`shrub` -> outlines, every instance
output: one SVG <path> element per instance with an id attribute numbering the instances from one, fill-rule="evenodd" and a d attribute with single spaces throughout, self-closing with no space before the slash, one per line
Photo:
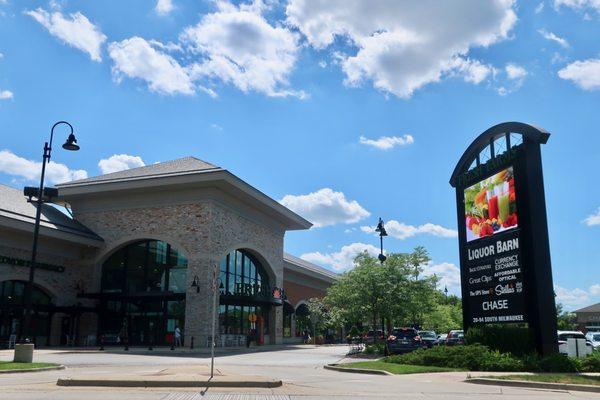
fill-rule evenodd
<path id="1" fill-rule="evenodd" d="M 366 345 L 363 351 L 364 354 L 371 355 L 380 354 L 384 354 L 385 344 L 381 343 L 374 343 L 376 344 L 372 344 Z"/>
<path id="2" fill-rule="evenodd" d="M 420 349 L 407 354 L 388 357 L 385 361 L 402 364 L 423 365 L 480 371 L 523 371 L 523 362 L 509 354 L 502 354 L 497 351 L 491 351 L 488 347 L 477 344 L 476 345 L 460 346 L 441 346 L 428 349 Z"/>
<path id="3" fill-rule="evenodd" d="M 484 325 L 470 327 L 467 332 L 465 338 L 467 344 L 481 344 L 493 350 L 497 350 L 501 353 L 510 353 L 518 357 L 528 354 L 535 345 L 532 333 L 530 328 L 513 325 Z"/>
<path id="4" fill-rule="evenodd" d="M 596 350 L 590 355 L 586 357 L 577 360 L 579 365 L 578 368 L 579 372 L 600 372 L 600 351 Z"/>
<path id="5" fill-rule="evenodd" d="M 563 354 L 557 353 L 538 360 L 537 365 L 536 371 L 543 372 L 578 372 L 578 365 L 579 363 L 577 359 L 571 358 Z"/>
<path id="6" fill-rule="evenodd" d="M 501 353 L 496 350 L 491 350 L 487 347 L 479 344 L 473 344 L 462 346 L 441 346 L 430 349 L 421 349 L 408 354 L 392 356 L 385 359 L 386 362 L 405 364 L 443 367 L 469 370 L 474 371 L 512 371 L 519 372 L 523 371 L 540 372 L 600 372 L 600 352 L 596 352 L 584 358 L 570 358 L 563 354 L 555 354 L 542 358 L 535 354 L 527 354 L 521 357 L 516 357 L 509 353 Z"/>

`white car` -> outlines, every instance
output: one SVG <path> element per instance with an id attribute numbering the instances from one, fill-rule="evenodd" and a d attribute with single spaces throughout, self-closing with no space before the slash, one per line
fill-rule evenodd
<path id="1" fill-rule="evenodd" d="M 588 340 L 584 334 L 580 331 L 557 331 L 557 335 L 559 348 L 559 352 L 564 354 L 568 354 L 567 339 L 573 338 L 574 339 L 586 339 L 587 353 L 591 354 L 594 348 L 591 341 Z"/>
<path id="2" fill-rule="evenodd" d="M 594 349 L 599 349 L 600 347 L 600 332 L 588 332 L 586 335 L 586 339 L 591 343 Z"/>

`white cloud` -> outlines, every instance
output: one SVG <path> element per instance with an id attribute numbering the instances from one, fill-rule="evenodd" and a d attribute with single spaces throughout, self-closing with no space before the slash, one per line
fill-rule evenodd
<path id="1" fill-rule="evenodd" d="M 505 67 L 505 70 L 509 79 L 514 80 L 521 80 L 526 77 L 527 73 L 527 71 L 522 67 L 516 64 L 512 63 L 508 63 Z"/>
<path id="2" fill-rule="evenodd" d="M 592 214 L 588 216 L 588 217 L 584 219 L 584 223 L 586 223 L 586 225 L 591 226 L 600 225 L 600 207 L 599 207 L 596 212 L 595 214 Z"/>
<path id="3" fill-rule="evenodd" d="M 561 287 L 557 285 L 554 285 L 554 291 L 556 295 L 556 302 L 564 305 L 568 309 L 584 306 L 590 301 L 589 294 L 585 291 L 579 288 L 572 289 L 568 289 Z"/>
<path id="4" fill-rule="evenodd" d="M 172 0 L 157 0 L 157 2 L 155 8 L 155 12 L 159 15 L 164 16 L 169 14 L 174 8 L 174 4 L 173 6 Z"/>
<path id="5" fill-rule="evenodd" d="M 448 64 L 445 70 L 450 76 L 460 76 L 467 82 L 475 84 L 478 84 L 482 82 L 495 72 L 493 66 L 484 64 L 477 60 L 472 60 L 461 57 L 454 57 Z"/>
<path id="6" fill-rule="evenodd" d="M 322 227 L 342 223 L 350 224 L 358 222 L 363 219 L 369 217 L 370 213 L 366 210 L 355 200 L 349 201 L 342 192 L 336 192 L 329 188 L 324 188 L 314 192 L 304 195 L 287 195 L 279 202 L 283 205 L 307 219 L 313 223 L 315 227 Z"/>
<path id="7" fill-rule="evenodd" d="M 345 39 L 355 50 L 348 54 L 338 53 L 337 57 L 346 76 L 345 83 L 351 86 L 361 85 L 366 80 L 371 81 L 374 87 L 388 93 L 392 93 L 400 97 L 408 98 L 418 89 L 428 84 L 440 81 L 445 74 L 456 75 L 455 68 L 466 68 L 468 80 L 477 83 L 485 73 L 483 64 L 457 65 L 457 58 L 465 59 L 472 48 L 489 46 L 508 37 L 509 33 L 517 19 L 513 6 L 514 0 L 467 0 L 460 2 L 445 1 L 432 3 L 428 1 L 402 2 L 395 0 L 383 0 L 375 2 L 367 2 L 360 0 L 291 0 L 286 10 L 288 24 L 297 27 L 314 49 L 324 49 L 332 45 L 337 38 Z"/>
<path id="8" fill-rule="evenodd" d="M 307 261 L 320 265 L 330 266 L 332 268 L 337 271 L 344 271 L 353 268 L 354 264 L 354 260 L 357 255 L 365 251 L 372 256 L 377 256 L 380 250 L 376 247 L 370 244 L 360 243 L 352 243 L 352 244 L 344 246 L 338 252 L 326 253 L 314 252 L 301 255 L 301 258 Z"/>
<path id="9" fill-rule="evenodd" d="M 540 2 L 536 7 L 534 10 L 535 14 L 539 14 L 540 13 L 544 10 L 544 6 L 545 6 L 543 2 Z"/>
<path id="10" fill-rule="evenodd" d="M 360 136 L 359 143 L 365 145 L 377 148 L 383 150 L 387 150 L 391 149 L 396 146 L 401 146 L 411 144 L 414 142 L 414 138 L 410 135 L 405 135 L 401 136 L 382 136 L 377 139 L 368 139 L 364 136 Z"/>
<path id="11" fill-rule="evenodd" d="M 181 41 L 188 45 L 190 51 L 202 59 L 190 66 L 193 79 L 202 79 L 217 80 L 233 85 L 244 92 L 254 91 L 277 97 L 295 96 L 304 98 L 306 93 L 289 89 L 289 76 L 297 60 L 298 46 L 298 36 L 285 26 L 273 26 L 261 15 L 265 8 L 260 1 L 236 6 L 224 1 L 218 1 L 218 12 L 204 15 L 198 24 L 186 28 L 180 37 Z"/>
<path id="12" fill-rule="evenodd" d="M 587 9 L 592 9 L 600 13 L 600 0 L 554 0 L 554 7 L 558 9 L 563 6 L 569 7 L 580 11 Z"/>
<path id="13" fill-rule="evenodd" d="M 25 13 L 33 18 L 47 29 L 51 35 L 53 35 L 72 47 L 76 48 L 89 54 L 91 59 L 98 62 L 102 61 L 101 52 L 101 47 L 107 38 L 96 25 L 90 22 L 88 18 L 79 12 L 74 13 L 66 17 L 59 11 L 50 13 L 41 8 L 34 10 L 25 11 Z"/>
<path id="14" fill-rule="evenodd" d="M 12 92 L 8 90 L 0 90 L 0 100 L 3 100 L 12 99 L 14 96 Z"/>
<path id="15" fill-rule="evenodd" d="M 547 31 L 543 29 L 539 29 L 538 32 L 543 37 L 548 40 L 553 41 L 557 43 L 561 46 L 565 48 L 569 47 L 569 44 L 567 40 L 558 36 L 552 32 Z"/>
<path id="16" fill-rule="evenodd" d="M 36 181 L 40 178 L 42 163 L 25 159 L 14 154 L 8 150 L 0 150 L 0 172 L 10 175 L 22 178 L 29 181 Z M 51 161 L 47 164 L 46 171 L 46 179 L 51 183 L 60 183 L 74 180 L 87 178 L 87 172 L 84 170 L 71 170 L 65 165 Z"/>
<path id="17" fill-rule="evenodd" d="M 124 154 L 115 154 L 110 157 L 106 159 L 101 159 L 98 164 L 102 174 L 106 174 L 144 166 L 145 164 L 141 157 Z"/>
<path id="18" fill-rule="evenodd" d="M 447 228 L 431 223 L 427 223 L 417 226 L 409 225 L 393 220 L 385 222 L 385 227 L 388 234 L 393 237 L 402 240 L 421 234 L 428 234 L 439 237 L 450 238 L 457 237 L 457 231 L 452 229 Z M 361 231 L 368 233 L 375 233 L 375 228 L 368 226 L 361 226 Z"/>
<path id="19" fill-rule="evenodd" d="M 423 266 L 423 276 L 431 276 L 435 275 L 439 280 L 438 285 L 440 289 L 447 287 L 449 291 L 459 292 L 461 283 L 460 276 L 460 271 L 459 267 L 452 263 L 444 262 L 436 264 L 431 262 L 427 265 Z"/>
<path id="20" fill-rule="evenodd" d="M 595 284 L 589 287 L 589 293 L 593 296 L 600 296 L 600 284 Z"/>
<path id="21" fill-rule="evenodd" d="M 559 78 L 572 81 L 577 86 L 585 90 L 595 90 L 600 89 L 600 59 L 589 59 L 584 61 L 576 61 L 568 65 L 564 68 L 558 71 Z"/>
<path id="22" fill-rule="evenodd" d="M 173 57 L 156 49 L 145 39 L 138 37 L 133 37 L 119 42 L 111 42 L 108 47 L 108 52 L 114 63 L 112 70 L 117 82 L 121 81 L 123 76 L 141 79 L 147 82 L 149 89 L 158 93 L 171 95 L 179 93 L 189 95 L 194 93 L 194 85 L 187 72 Z"/>

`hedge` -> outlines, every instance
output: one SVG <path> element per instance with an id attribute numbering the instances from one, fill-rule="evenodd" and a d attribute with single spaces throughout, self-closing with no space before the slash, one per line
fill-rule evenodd
<path id="1" fill-rule="evenodd" d="M 526 355 L 520 358 L 509 353 L 502 353 L 479 344 L 460 346 L 437 346 L 430 349 L 420 349 L 407 354 L 390 356 L 385 359 L 386 362 L 415 365 L 433 366 L 474 371 L 555 372 L 600 372 L 600 350 L 585 358 L 570 358 L 562 354 L 555 354 L 549 357 L 541 358 L 536 355 Z"/>

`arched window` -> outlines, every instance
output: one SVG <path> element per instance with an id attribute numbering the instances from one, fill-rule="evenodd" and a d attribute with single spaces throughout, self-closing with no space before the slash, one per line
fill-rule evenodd
<path id="1" fill-rule="evenodd" d="M 25 294 L 27 282 L 14 280 L 0 282 L 0 340 L 4 341 L 9 339 L 10 335 L 17 335 L 20 329 L 22 322 L 23 309 L 25 302 Z M 51 297 L 38 287 L 34 285 L 32 289 L 32 309 L 33 315 L 31 328 L 37 343 L 47 343 L 47 337 L 50 325 L 49 309 L 51 305 Z"/>
<path id="2" fill-rule="evenodd" d="M 221 260 L 220 269 L 220 282 L 219 286 L 221 297 L 219 312 L 219 333 L 224 334 L 247 334 L 253 330 L 259 332 L 261 327 L 264 334 L 269 334 L 269 315 L 270 305 L 257 302 L 255 297 L 259 297 L 270 290 L 269 279 L 262 265 L 253 255 L 243 250 L 237 250 L 230 253 Z M 258 322 L 250 322 L 250 315 L 256 316 Z"/>
<path id="3" fill-rule="evenodd" d="M 14 280 L 10 280 L 8 281 L 4 281 L 0 283 L 0 304 L 10 306 L 19 306 L 24 305 L 24 299 L 26 287 L 26 282 Z M 32 305 L 50 305 L 50 296 L 34 285 L 32 289 Z"/>
<path id="4" fill-rule="evenodd" d="M 143 240 L 128 245 L 115 252 L 104 262 L 102 270 L 102 293 L 123 293 L 162 292 L 167 291 L 175 293 L 185 293 L 187 277 L 187 259 L 179 252 L 166 242 L 154 240 Z"/>
<path id="5" fill-rule="evenodd" d="M 255 257 L 243 250 L 237 250 L 232 252 L 222 259 L 220 269 L 220 284 L 221 293 L 229 295 L 238 294 L 250 285 L 255 292 L 259 292 L 262 286 L 269 287 L 269 281 L 268 277 L 262 266 Z"/>

